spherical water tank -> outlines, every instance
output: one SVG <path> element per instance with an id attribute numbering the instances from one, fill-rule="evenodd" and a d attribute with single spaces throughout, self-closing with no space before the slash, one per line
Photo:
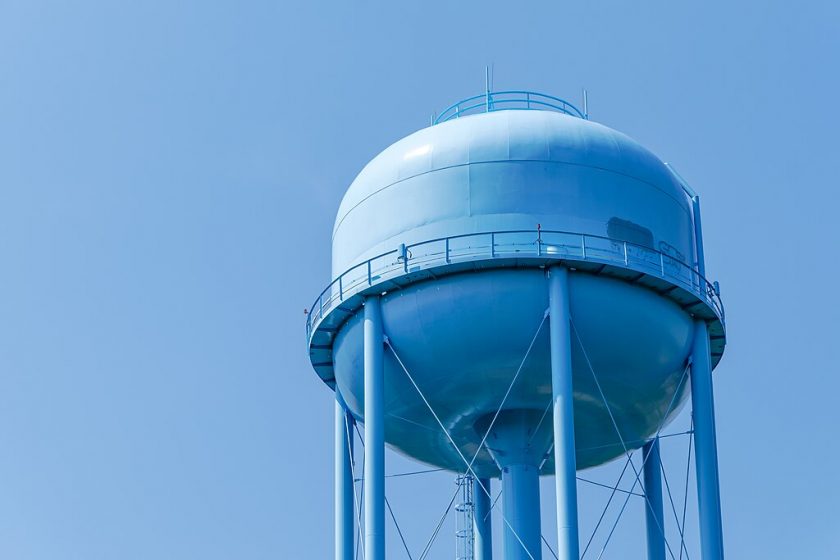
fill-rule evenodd
<path id="1" fill-rule="evenodd" d="M 615 424 L 627 446 L 638 447 L 679 409 L 687 394 L 685 376 L 696 317 L 709 322 L 714 364 L 720 359 L 724 343 L 722 308 L 713 289 L 698 271 L 698 239 L 691 198 L 673 172 L 654 155 L 627 136 L 568 111 L 532 110 L 492 110 L 449 120 L 414 133 L 386 148 L 363 169 L 343 197 L 333 230 L 333 281 L 310 310 L 307 333 L 311 360 L 321 378 L 339 391 L 354 417 L 364 422 L 362 302 L 365 295 L 381 294 L 383 329 L 394 352 L 385 352 L 385 439 L 390 446 L 427 464 L 463 471 L 463 460 L 447 438 L 451 437 L 467 458 L 478 452 L 473 470 L 480 476 L 499 476 L 491 444 L 479 449 L 489 419 L 500 410 L 515 411 L 524 419 L 530 452 L 541 457 L 542 474 L 553 473 L 550 414 L 546 415 L 552 392 L 549 355 L 547 267 L 560 262 L 567 266 L 572 333 L 575 443 L 578 469 L 607 462 L 624 452 Z"/>

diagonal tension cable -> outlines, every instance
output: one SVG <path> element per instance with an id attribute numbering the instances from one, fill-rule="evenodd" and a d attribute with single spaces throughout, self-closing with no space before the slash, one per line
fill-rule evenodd
<path id="1" fill-rule="evenodd" d="M 418 560 L 425 560 L 425 559 L 436 539 L 458 495 L 460 489 L 456 489 L 444 512 L 437 523 L 433 532 L 426 544 Z"/>
<path id="2" fill-rule="evenodd" d="M 399 356 L 388 337 L 385 337 L 385 343 L 388 347 L 425 404 L 451 444 L 460 457 L 467 468 L 467 472 L 473 476 L 480 487 L 487 496 L 493 498 L 490 492 L 484 485 L 476 474 L 472 467 L 472 463 L 468 461 L 435 411 Z M 504 514 L 502 514 L 502 518 L 505 523 L 531 560 L 535 560 L 532 554 L 527 548 L 518 533 L 512 526 Z"/>
<path id="3" fill-rule="evenodd" d="M 356 513 L 358 529 L 356 553 L 355 557 L 358 558 L 359 551 L 361 549 L 364 560 L 364 534 L 362 529 L 361 502 L 364 490 L 363 481 L 359 493 L 356 492 L 355 477 L 355 454 L 353 450 L 352 439 L 349 424 L 345 421 L 345 432 L 348 444 L 348 452 L 351 463 L 351 477 L 353 480 L 354 508 Z M 354 422 L 355 428 L 358 432 L 358 428 Z M 361 492 L 362 497 L 358 496 Z"/>
<path id="4" fill-rule="evenodd" d="M 625 462 L 624 466 L 615 485 L 612 487 L 612 491 L 606 503 L 593 531 L 590 536 L 584 549 L 580 559 L 584 558 L 592 543 L 598 530 L 606 515 L 617 491 L 619 491 L 619 486 L 628 467 L 630 462 L 630 457 Z M 629 494 L 632 490 L 627 494 L 629 499 Z"/>
<path id="5" fill-rule="evenodd" d="M 490 423 L 483 436 L 473 457 L 468 466 L 469 471 L 470 470 L 491 432 L 493 427 L 507 400 L 530 354 L 543 327 L 548 316 L 548 310 L 546 310 L 540 323 L 511 381 L 501 401 L 498 406 Z"/>
<path id="6" fill-rule="evenodd" d="M 593 366 L 590 358 L 583 343 L 580 335 L 574 324 L 574 322 L 570 320 L 571 327 L 582 351 L 588 367 L 592 375 L 601 398 L 605 406 L 613 426 L 634 472 L 635 478 L 631 492 L 637 484 L 641 484 L 640 478 L 640 474 L 632 460 L 632 457 L 622 435 L 619 427 Z M 689 364 L 687 364 L 666 412 L 656 433 L 656 438 L 664 427 L 664 423 L 671 411 L 682 386 L 684 382 L 689 368 Z M 657 525 L 670 554 L 673 560 L 677 560 L 665 535 L 664 529 L 657 519 Z M 628 493 L 627 499 L 605 544 L 606 547 L 618 521 L 630 496 Z M 648 507 L 653 508 L 645 492 L 645 499 Z M 647 457 L 643 457 L 643 467 L 647 459 Z"/>
<path id="7" fill-rule="evenodd" d="M 682 522 L 683 536 L 682 534 L 683 542 L 683 547 L 685 547 L 684 538 L 684 533 L 686 525 L 686 516 L 688 501 L 689 479 L 690 475 L 691 459 L 693 444 L 693 418 L 690 425 L 691 431 L 689 435 L 688 455 L 686 464 L 685 485 L 685 491 L 683 503 Z M 680 556 L 679 560 L 682 560 L 682 548 L 680 551 Z"/>
<path id="8" fill-rule="evenodd" d="M 688 550 L 685 548 L 684 531 L 684 527 L 680 525 L 680 520 L 677 511 L 673 496 L 671 491 L 670 486 L 663 462 L 660 453 L 659 462 L 662 475 L 668 495 L 670 504 L 673 512 L 675 521 L 680 535 L 680 541 L 681 545 L 680 554 L 685 550 L 686 558 L 689 558 Z"/>
<path id="9" fill-rule="evenodd" d="M 389 501 L 385 495 L 384 500 L 386 505 L 397 531 L 404 548 L 409 560 L 413 560 L 407 544 L 404 537 L 403 533 L 397 520 L 394 513 Z"/>

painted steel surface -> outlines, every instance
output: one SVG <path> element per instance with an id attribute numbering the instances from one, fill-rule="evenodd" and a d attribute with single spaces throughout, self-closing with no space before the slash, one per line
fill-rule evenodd
<path id="1" fill-rule="evenodd" d="M 575 470 L 598 465 L 646 444 L 645 488 L 652 505 L 648 509 L 649 558 L 664 558 L 662 500 L 657 435 L 692 393 L 703 560 L 723 558 L 711 372 L 722 356 L 726 338 L 719 287 L 705 278 L 699 199 L 676 172 L 627 136 L 588 120 L 587 115 L 561 99 L 525 91 L 489 92 L 449 106 L 429 127 L 394 143 L 371 161 L 351 184 L 340 206 L 333 231 L 332 280 L 307 313 L 309 356 L 318 375 L 344 399 L 335 430 L 346 429 L 355 417 L 365 423 L 365 547 L 368 560 L 384 557 L 384 447 L 386 443 L 415 459 L 461 473 L 466 467 L 482 481 L 502 477 L 505 558 L 540 558 L 539 475 L 556 473 L 559 554 L 566 559 L 578 557 Z M 336 461 L 336 538 L 346 541 L 346 464 Z M 480 559 L 489 557 L 489 515 L 475 529 Z M 476 509 L 487 509 L 486 497 L 476 489 Z M 346 555 L 346 545 L 337 545 L 337 558 Z"/>
<path id="2" fill-rule="evenodd" d="M 385 397 L 385 384 L 383 362 L 384 347 L 380 298 L 374 296 L 366 299 L 364 309 L 363 357 L 363 373 L 365 453 L 364 458 L 365 502 L 365 559 L 370 560 L 385 560 L 385 444 L 384 437 L 386 408 Z"/>
<path id="3" fill-rule="evenodd" d="M 572 340 L 568 270 L 562 266 L 554 266 L 549 271 L 550 358 L 552 379 L 552 401 L 557 525 L 558 541 L 558 553 L 562 558 L 579 559 L 579 548 L 575 443 L 573 370 L 572 363 Z"/>
<path id="4" fill-rule="evenodd" d="M 335 401 L 334 454 L 334 499 L 335 517 L 334 521 L 335 537 L 335 560 L 354 560 L 354 539 L 355 535 L 354 522 L 354 487 L 352 461 L 354 434 L 354 421 L 352 416 L 345 406 L 342 397 L 337 392 Z"/>
<path id="5" fill-rule="evenodd" d="M 503 539 L 505 560 L 540 560 L 542 547 L 541 534 L 539 476 L 545 448 L 551 437 L 551 430 L 534 431 L 533 427 L 537 424 L 541 411 L 527 408 L 513 408 L 502 411 L 497 417 L 494 413 L 478 420 L 479 430 L 490 430 L 486 446 L 501 471 L 503 510 Z"/>
<path id="6" fill-rule="evenodd" d="M 543 229 L 574 232 L 626 241 L 663 252 L 683 262 L 692 263 L 694 250 L 691 205 L 678 181 L 661 161 L 627 136 L 591 121 L 549 111 L 499 111 L 457 119 L 421 130 L 388 147 L 364 168 L 343 197 L 333 231 L 333 277 L 359 262 L 398 247 L 437 238 L 488 231 L 535 229 L 539 223 Z"/>
<path id="7" fill-rule="evenodd" d="M 471 458 L 483 433 L 476 426 L 480 418 L 496 411 L 535 335 L 536 341 L 504 406 L 537 410 L 537 417 L 550 405 L 552 393 L 548 325 L 544 314 L 549 305 L 546 272 L 538 269 L 501 269 L 447 276 L 435 281 L 418 283 L 382 296 L 383 327 L 394 348 L 465 455 Z M 573 381 L 575 389 L 575 435 L 578 469 L 596 465 L 624 453 L 587 363 L 592 364 L 630 447 L 639 447 L 659 427 L 685 369 L 685 361 L 691 349 L 693 326 L 690 316 L 675 303 L 646 288 L 615 279 L 573 272 L 569 274 L 570 311 L 577 335 L 572 346 Z M 463 469 L 463 463 L 390 351 L 385 356 L 386 439 L 391 446 L 424 462 L 454 470 Z M 364 410 L 362 371 L 362 315 L 358 313 L 348 319 L 337 334 L 334 346 L 336 383 L 353 414 L 362 419 Z M 497 467 L 484 449 L 476 460 L 475 469 L 479 476 L 499 476 Z M 552 423 L 550 413 L 540 428 L 550 436 Z M 553 473 L 553 460 L 550 456 L 542 472 Z M 687 387 L 684 382 L 676 401 L 681 402 Z"/>
<path id="8" fill-rule="evenodd" d="M 492 523 L 491 510 L 492 506 L 490 497 L 491 489 L 491 479 L 473 479 L 473 496 L 475 504 L 473 517 L 474 523 L 474 531 L 473 529 L 474 541 L 473 547 L 474 555 L 474 560 L 492 560 Z"/>
<path id="9" fill-rule="evenodd" d="M 710 321 L 712 364 L 719 360 L 724 348 L 723 310 L 717 290 L 698 272 L 693 201 L 667 166 L 628 137 L 585 119 L 548 111 L 498 111 L 455 119 L 417 132 L 387 148 L 361 172 L 345 196 L 337 216 L 333 240 L 334 282 L 316 301 L 307 319 L 310 358 L 324 381 L 344 392 L 353 415 L 363 420 L 361 302 L 368 296 L 382 294 L 383 329 L 466 456 L 472 456 L 479 436 L 474 424 L 496 408 L 549 303 L 544 268 L 560 263 L 570 268 L 570 308 L 578 339 L 572 347 L 577 468 L 597 465 L 621 454 L 623 450 L 592 382 L 591 363 L 602 383 L 630 448 L 639 447 L 662 423 L 690 353 L 694 317 Z M 384 356 L 386 442 L 416 459 L 454 470 L 463 469 L 462 460 L 435 423 L 389 351 Z M 549 403 L 551 391 L 547 327 L 539 334 L 513 395 L 519 406 L 541 410 Z M 481 476 L 498 476 L 500 471 L 484 450 L 474 465 Z M 683 385 L 676 397 L 675 415 L 687 392 Z M 548 457 L 542 472 L 553 473 L 555 459 Z"/>
<path id="10" fill-rule="evenodd" d="M 723 560 L 724 556 L 715 422 L 712 373 L 712 368 L 709 356 L 709 338 L 705 322 L 697 321 L 695 325 L 693 344 L 691 372 L 691 390 L 694 430 L 695 460 L 701 540 L 702 560 Z"/>
<path id="11" fill-rule="evenodd" d="M 538 465 L 515 464 L 504 467 L 501 475 L 504 524 L 503 546 L 504 560 L 542 560 L 542 551 L 540 515 L 539 470 Z"/>
<path id="12" fill-rule="evenodd" d="M 644 467 L 643 466 L 646 521 L 646 528 L 647 560 L 666 560 L 665 524 L 662 485 L 662 471 L 659 439 L 655 438 L 644 445 L 643 449 Z"/>
<path id="13" fill-rule="evenodd" d="M 310 354 L 316 371 L 327 382 L 332 380 L 331 372 L 321 372 L 322 368 L 331 368 L 331 360 L 325 360 L 323 341 L 315 340 L 322 322 L 329 319 L 326 331 L 328 340 L 347 313 L 360 307 L 364 296 L 402 287 L 406 284 L 475 268 L 524 267 L 544 268 L 560 262 L 585 271 L 593 271 L 623 278 L 652 288 L 686 307 L 695 301 L 698 305 L 692 308 L 692 313 L 713 322 L 711 328 L 718 334 L 723 334 L 724 308 L 717 288 L 693 267 L 661 252 L 628 242 L 597 236 L 537 228 L 532 230 L 493 231 L 438 238 L 399 247 L 361 262 L 340 274 L 324 289 L 307 312 L 306 327 L 307 338 L 312 346 Z M 718 336 L 712 351 L 715 362 L 722 354 L 725 336 Z"/>

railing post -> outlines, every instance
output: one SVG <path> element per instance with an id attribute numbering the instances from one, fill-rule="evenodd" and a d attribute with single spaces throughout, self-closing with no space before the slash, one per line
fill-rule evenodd
<path id="1" fill-rule="evenodd" d="M 398 258 L 402 260 L 403 264 L 404 273 L 408 273 L 408 250 L 405 244 L 400 244 L 399 249 L 399 253 Z"/>
<path id="2" fill-rule="evenodd" d="M 588 99 L 587 90 L 583 88 L 583 117 L 586 121 L 587 120 L 589 119 L 588 110 Z"/>
<path id="3" fill-rule="evenodd" d="M 661 274 L 661 275 L 664 279 L 665 275 L 664 258 L 664 254 L 660 252 L 659 254 L 660 258 Z"/>
<path id="4" fill-rule="evenodd" d="M 485 81 L 486 103 L 486 112 L 490 113 L 490 93 L 489 70 L 489 66 L 485 66 Z"/>
<path id="5" fill-rule="evenodd" d="M 582 257 L 585 261 L 586 257 L 586 246 L 585 241 L 586 237 L 585 235 L 581 235 L 581 241 Z"/>
<path id="6" fill-rule="evenodd" d="M 445 240 L 445 263 L 448 264 L 450 263 L 450 239 L 447 237 Z"/>
<path id="7" fill-rule="evenodd" d="M 367 262 L 367 275 L 368 285 L 371 286 L 372 284 L 371 263 L 370 259 Z"/>
<path id="8" fill-rule="evenodd" d="M 627 243 L 625 240 L 623 243 L 624 258 L 624 262 L 625 266 L 628 266 L 628 250 Z"/>
<path id="9" fill-rule="evenodd" d="M 700 213 L 700 207 L 699 196 L 695 195 L 692 199 L 692 213 L 694 229 L 695 245 L 696 270 L 700 276 L 705 277 L 705 267 L 701 220 Z"/>
<path id="10" fill-rule="evenodd" d="M 340 301 L 343 301 L 343 275 L 342 275 L 338 277 L 339 289 L 339 297 Z"/>
<path id="11" fill-rule="evenodd" d="M 495 232 L 491 232 L 491 241 L 490 246 L 491 252 L 491 258 L 493 258 L 496 256 L 495 253 Z"/>

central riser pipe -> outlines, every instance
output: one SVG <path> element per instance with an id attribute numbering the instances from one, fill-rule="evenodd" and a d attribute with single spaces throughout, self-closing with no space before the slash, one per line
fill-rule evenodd
<path id="1" fill-rule="evenodd" d="M 491 503 L 490 497 L 488 493 L 491 489 L 491 483 L 489 478 L 473 479 L 473 499 L 475 504 L 473 521 L 474 525 L 474 544 L 473 549 L 474 553 L 473 560 L 492 560 Z"/>
<path id="2" fill-rule="evenodd" d="M 487 442 L 487 448 L 501 472 L 503 508 L 502 514 L 504 560 L 541 560 L 541 539 L 539 473 L 539 465 L 549 443 L 548 438 L 534 431 L 542 414 L 537 409 L 505 409 L 494 418 Z M 480 420 L 479 429 L 484 428 Z"/>
<path id="3" fill-rule="evenodd" d="M 502 485 L 504 525 L 504 560 L 541 560 L 541 532 L 539 482 L 539 471 L 536 465 L 509 465 L 502 468 Z"/>

